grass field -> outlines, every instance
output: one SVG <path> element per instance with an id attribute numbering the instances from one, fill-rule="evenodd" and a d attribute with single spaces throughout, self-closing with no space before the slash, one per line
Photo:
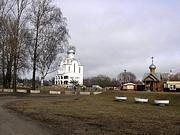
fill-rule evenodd
<path id="1" fill-rule="evenodd" d="M 156 93 L 134 92 L 106 92 L 100 95 L 82 96 L 75 95 L 71 96 L 63 95 L 55 97 L 42 98 L 34 97 L 30 97 L 26 100 L 22 101 L 19 101 L 7 104 L 7 108 L 11 109 L 28 116 L 34 119 L 41 121 L 56 132 L 56 135 L 108 135 L 131 134 L 150 134 L 157 135 L 164 134 L 171 135 L 180 134 L 180 94 L 176 93 Z M 170 99 L 170 105 L 163 107 L 157 106 L 153 104 L 154 99 Z M 134 103 L 134 97 L 148 98 L 150 102 L 146 104 L 140 104 Z M 124 102 L 120 102 L 114 101 L 114 96 L 127 96 L 128 100 Z"/>

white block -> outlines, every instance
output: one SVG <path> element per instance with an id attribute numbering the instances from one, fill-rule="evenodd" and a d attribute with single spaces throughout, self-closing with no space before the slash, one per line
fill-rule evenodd
<path id="1" fill-rule="evenodd" d="M 115 100 L 119 101 L 123 101 L 127 100 L 127 97 L 123 96 L 117 96 L 116 95 Z"/>
<path id="2" fill-rule="evenodd" d="M 135 96 L 134 100 L 135 98 L 135 102 L 142 103 L 147 103 L 148 101 L 148 99 L 140 98 L 136 98 Z"/>
<path id="3" fill-rule="evenodd" d="M 93 92 L 94 95 L 101 94 L 103 92 Z"/>
<path id="4" fill-rule="evenodd" d="M 80 92 L 80 95 L 90 95 L 90 92 Z"/>
<path id="5" fill-rule="evenodd" d="M 2 91 L 10 93 L 13 92 L 13 89 L 5 89 Z"/>
<path id="6" fill-rule="evenodd" d="M 169 100 L 154 100 L 154 103 L 158 105 L 168 105 L 169 104 Z"/>
<path id="7" fill-rule="evenodd" d="M 22 93 L 27 93 L 27 90 L 17 90 L 17 92 Z"/>
<path id="8" fill-rule="evenodd" d="M 61 94 L 61 91 L 49 91 L 49 94 Z"/>
<path id="9" fill-rule="evenodd" d="M 35 94 L 39 94 L 40 92 L 40 90 L 30 90 L 30 93 Z"/>

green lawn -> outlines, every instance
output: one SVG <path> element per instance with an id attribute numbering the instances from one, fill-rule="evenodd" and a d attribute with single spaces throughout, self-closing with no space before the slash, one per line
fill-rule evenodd
<path id="1" fill-rule="evenodd" d="M 67 96 L 63 95 L 55 97 L 41 98 L 30 97 L 26 100 L 22 101 L 18 101 L 13 103 L 9 103 L 7 107 L 28 116 L 41 121 L 45 124 L 53 129 L 57 134 L 62 135 L 70 135 L 68 134 L 77 135 L 107 135 L 130 134 L 165 134 L 170 135 L 180 134 L 180 93 L 157 93 L 135 92 L 106 92 L 100 95 L 82 96 L 75 95 L 73 96 Z M 157 106 L 153 104 L 154 99 L 170 99 L 170 105 L 163 107 Z M 134 97 L 148 98 L 150 101 L 146 104 L 140 104 L 134 103 Z M 128 100 L 124 102 L 120 102 L 114 101 L 114 96 L 127 96 Z"/>

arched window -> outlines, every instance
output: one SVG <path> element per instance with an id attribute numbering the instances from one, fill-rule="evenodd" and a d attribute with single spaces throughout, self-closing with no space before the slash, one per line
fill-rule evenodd
<path id="1" fill-rule="evenodd" d="M 74 74 L 75 72 L 75 62 L 74 64 Z"/>
<path id="2" fill-rule="evenodd" d="M 79 67 L 79 73 L 81 73 L 81 67 Z"/>
<path id="3" fill-rule="evenodd" d="M 69 67 L 69 73 L 70 71 L 70 65 Z"/>

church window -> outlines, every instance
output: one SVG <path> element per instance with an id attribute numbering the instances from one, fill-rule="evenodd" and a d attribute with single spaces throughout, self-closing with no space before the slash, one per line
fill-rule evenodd
<path id="1" fill-rule="evenodd" d="M 68 81 L 64 81 L 64 84 L 68 84 Z"/>
<path id="2" fill-rule="evenodd" d="M 64 79 L 68 79 L 68 76 L 64 76 Z"/>
<path id="3" fill-rule="evenodd" d="M 79 66 L 79 73 L 81 73 L 81 68 Z"/>
<path id="4" fill-rule="evenodd" d="M 70 65 L 69 67 L 69 73 L 70 71 Z"/>
<path id="5" fill-rule="evenodd" d="M 74 64 L 74 74 L 75 72 L 75 62 Z"/>
<path id="6" fill-rule="evenodd" d="M 170 90 L 176 90 L 176 85 L 172 84 L 174 85 L 170 85 Z"/>

